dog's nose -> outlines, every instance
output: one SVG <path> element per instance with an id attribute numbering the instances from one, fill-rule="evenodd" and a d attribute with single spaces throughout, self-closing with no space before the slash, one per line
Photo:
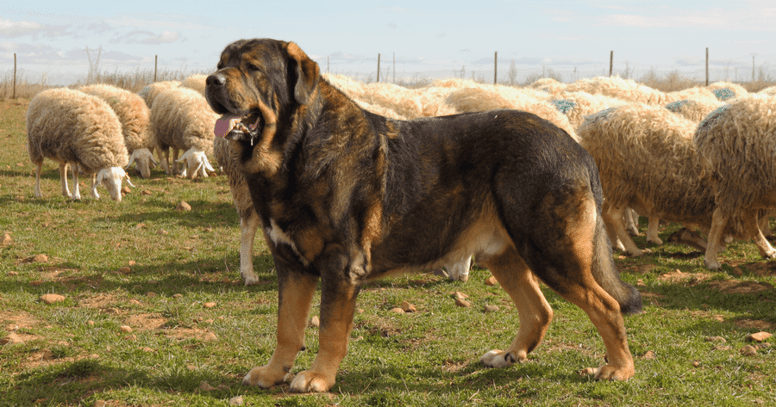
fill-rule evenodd
<path id="1" fill-rule="evenodd" d="M 209 75 L 206 80 L 206 85 L 215 86 L 223 86 L 226 82 L 226 76 L 219 72 Z"/>

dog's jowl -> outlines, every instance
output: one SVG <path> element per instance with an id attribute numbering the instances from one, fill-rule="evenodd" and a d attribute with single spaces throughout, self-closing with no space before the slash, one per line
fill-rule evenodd
<path id="1" fill-rule="evenodd" d="M 266 39 L 240 40 L 225 47 L 216 72 L 208 77 L 206 94 L 211 107 L 223 116 L 217 131 L 230 142 L 231 152 L 247 181 L 269 247 L 273 255 L 279 281 L 279 312 L 276 348 L 269 362 L 248 372 L 243 382 L 267 388 L 283 381 L 303 345 L 304 333 L 315 289 L 321 280 L 320 347 L 312 366 L 294 376 L 290 390 L 299 392 L 326 391 L 333 385 L 340 362 L 346 355 L 357 295 L 364 282 L 394 273 L 430 269 L 475 255 L 479 264 L 486 266 L 516 303 L 520 321 L 515 339 L 507 349 L 487 351 L 481 360 L 488 367 L 504 367 L 523 360 L 542 340 L 554 313 L 540 291 L 540 281 L 585 311 L 605 341 L 608 363 L 597 370 L 597 379 L 627 380 L 635 373 L 621 314 L 636 312 L 642 307 L 639 292 L 619 279 L 601 216 L 601 189 L 596 167 L 590 156 L 566 132 L 530 113 L 504 110 L 407 121 L 392 120 L 366 112 L 320 76 L 318 66 L 294 43 Z"/>

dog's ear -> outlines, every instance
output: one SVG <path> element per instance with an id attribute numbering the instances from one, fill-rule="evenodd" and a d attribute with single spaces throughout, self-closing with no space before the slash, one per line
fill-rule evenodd
<path id="1" fill-rule="evenodd" d="M 302 104 L 306 104 L 309 97 L 317 85 L 320 73 L 318 65 L 312 60 L 301 50 L 297 44 L 290 42 L 287 46 L 287 53 L 289 57 L 289 70 L 292 74 L 289 79 L 293 82 L 294 90 L 294 97 L 297 103 Z"/>

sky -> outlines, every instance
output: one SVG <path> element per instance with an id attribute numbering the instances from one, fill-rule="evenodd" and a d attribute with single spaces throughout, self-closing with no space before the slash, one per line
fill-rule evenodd
<path id="1" fill-rule="evenodd" d="M 326 71 L 375 81 L 379 53 L 382 80 L 417 78 L 462 77 L 493 81 L 495 56 L 498 52 L 498 75 L 501 82 L 513 71 L 520 82 L 534 76 L 557 74 L 565 83 L 581 78 L 608 74 L 611 51 L 614 73 L 637 79 L 653 71 L 661 76 L 674 71 L 699 80 L 705 79 L 706 47 L 709 51 L 710 80 L 751 80 L 753 64 L 757 75 L 776 76 L 776 2 L 769 0 L 717 1 L 711 0 L 569 1 L 453 1 L 297 1 L 293 0 L 161 1 L 136 0 L 114 1 L 4 1 L 0 7 L 0 82 L 12 76 L 15 53 L 19 75 L 33 83 L 43 76 L 48 84 L 67 85 L 84 79 L 99 53 L 99 71 L 111 73 L 153 71 L 155 55 L 160 70 L 205 74 L 214 70 L 223 47 L 236 40 L 246 38 L 272 38 L 295 42 Z"/>

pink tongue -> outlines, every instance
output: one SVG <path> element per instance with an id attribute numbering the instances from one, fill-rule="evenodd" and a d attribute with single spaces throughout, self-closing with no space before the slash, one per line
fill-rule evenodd
<path id="1" fill-rule="evenodd" d="M 221 137 L 225 137 L 234 127 L 240 120 L 240 116 L 234 115 L 224 115 L 217 120 L 215 125 L 214 132 L 216 136 Z"/>

